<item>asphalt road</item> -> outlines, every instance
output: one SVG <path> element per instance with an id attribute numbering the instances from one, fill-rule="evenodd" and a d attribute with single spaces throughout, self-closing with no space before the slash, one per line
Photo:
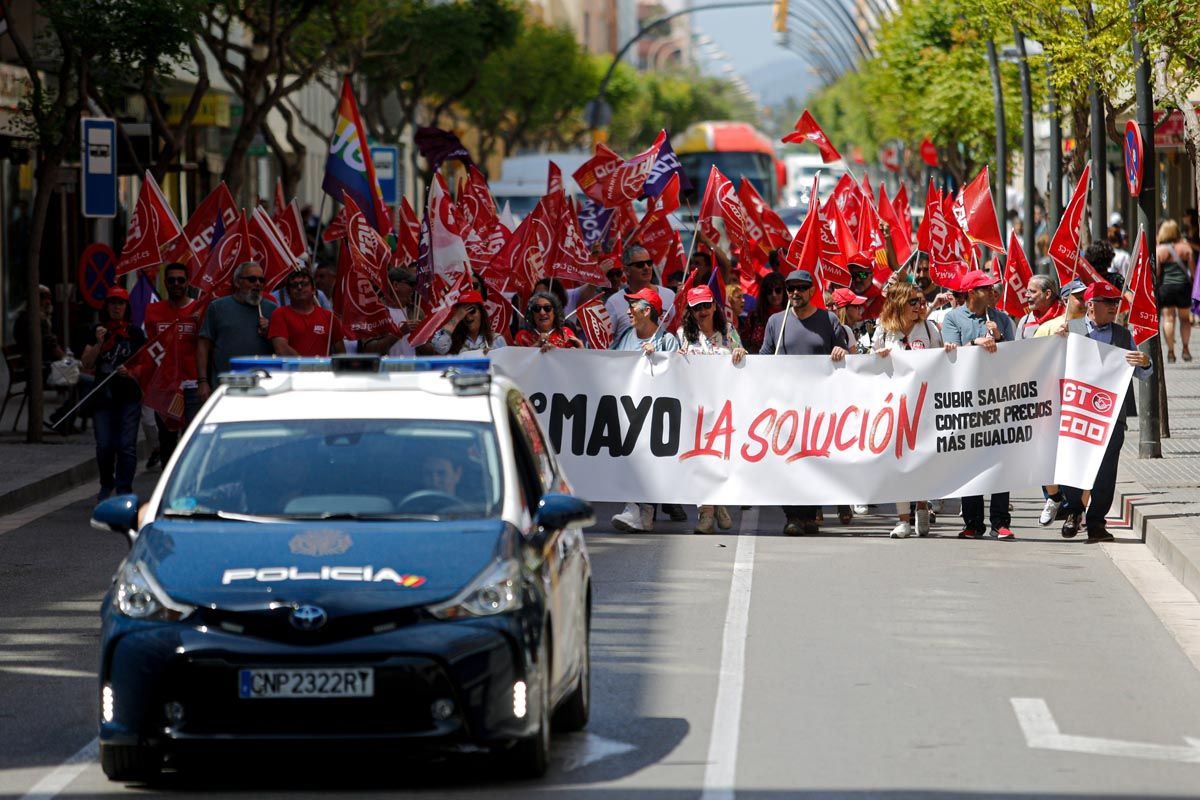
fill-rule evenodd
<path id="1" fill-rule="evenodd" d="M 734 533 L 697 537 L 686 524 L 660 523 L 654 534 L 615 534 L 606 520 L 618 509 L 604 504 L 601 523 L 588 537 L 595 577 L 593 718 L 586 734 L 556 737 L 551 775 L 537 783 L 507 782 L 489 760 L 457 759 L 432 765 L 347 759 L 222 762 L 200 774 L 170 775 L 151 788 L 108 783 L 94 759 L 98 601 L 126 548 L 121 538 L 90 530 L 87 501 L 75 502 L 22 525 L 0 518 L 0 797 L 88 797 L 135 792 L 142 797 L 196 793 L 261 797 L 400 794 L 414 796 L 669 798 L 1068 797 L 1187 797 L 1200 795 L 1200 739 L 1200 688 L 1200 677 L 1188 655 L 1105 551 L 1142 547 L 1131 541 L 1102 547 L 1063 539 L 1033 523 L 1040 500 L 1016 498 L 1016 542 L 957 540 L 953 517 L 934 527 L 941 537 L 896 541 L 886 538 L 892 518 L 874 515 L 843 529 L 834 519 L 822 537 L 782 538 L 782 512 L 769 508 L 734 514 Z M 1195 601 L 1173 603 L 1185 624 L 1200 625 Z"/>

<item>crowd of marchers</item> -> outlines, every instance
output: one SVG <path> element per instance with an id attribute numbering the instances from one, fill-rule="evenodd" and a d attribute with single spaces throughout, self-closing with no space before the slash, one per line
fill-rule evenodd
<path id="1" fill-rule="evenodd" d="M 415 265 L 393 266 L 388 273 L 390 290 L 381 294 L 398 332 L 363 341 L 348 339 L 331 307 L 337 276 L 329 266 L 294 271 L 273 294 L 266 291 L 263 266 L 250 260 L 234 269 L 232 293 L 201 307 L 191 296 L 188 266 L 173 262 L 162 267 L 165 298 L 146 307 L 144 329 L 131 325 L 129 294 L 113 287 L 80 364 L 100 387 L 84 409 L 94 424 L 101 497 L 130 492 L 136 468 L 139 425 L 158 442 L 152 458 L 165 465 L 180 432 L 156 412 L 154 426 L 144 426 L 141 392 L 123 364 L 150 337 L 173 325 L 175 333 L 161 342 L 176 351 L 185 425 L 190 422 L 233 357 L 261 355 L 327 356 L 332 353 L 362 352 L 396 356 L 478 354 L 507 345 L 550 349 L 595 347 L 598 338 L 580 324 L 578 310 L 603 302 L 610 326 L 598 343 L 616 351 L 705 354 L 739 361 L 748 354 L 886 358 L 896 350 L 977 347 L 993 353 L 999 343 L 1050 335 L 1081 335 L 1126 349 L 1137 380 L 1149 378 L 1150 362 L 1117 319 L 1128 256 L 1103 240 L 1089 246 L 1083 256 L 1104 279 L 1087 286 L 1076 279 L 1060 287 L 1052 276 L 1034 274 L 1023 295 L 1026 313 L 1016 320 L 997 307 L 1002 287 L 995 271 L 962 267 L 952 285 L 935 285 L 926 253 L 918 252 L 881 284 L 870 253 L 848 258 L 849 286 L 821 285 L 809 271 L 789 268 L 780 252 L 770 254 L 767 269 L 747 283 L 736 262 L 701 234 L 684 271 L 659 277 L 648 251 L 635 242 L 624 248 L 620 264 L 607 263 L 608 286 L 570 286 L 544 278 L 528 298 L 490 298 L 518 309 L 503 331 L 489 317 L 489 287 L 479 276 L 459 295 L 446 322 L 417 348 L 408 339 L 420 321 L 411 318 L 417 281 Z M 1112 505 L 1124 424 L 1115 428 L 1092 487 L 1047 486 L 1040 521 L 1045 526 L 1061 520 L 1063 537 L 1087 536 L 1090 542 L 1111 539 L 1104 520 Z M 1171 278 L 1159 294 L 1160 312 L 1178 320 L 1183 359 L 1189 359 L 1191 291 L 1170 292 L 1174 285 L 1192 287 L 1197 257 L 1175 222 L 1168 220 L 1160 227 L 1157 258 Z M 1009 493 L 961 498 L 961 537 L 1014 538 Z M 892 538 L 927 535 L 943 500 L 917 499 L 896 505 Z M 652 530 L 660 506 L 630 502 L 611 521 L 618 530 L 633 532 Z M 821 507 L 785 506 L 785 535 L 816 534 L 824 521 Z M 697 534 L 733 527 L 727 507 L 704 504 L 697 511 Z M 44 311 L 43 349 L 48 361 L 61 355 Z M 837 520 L 845 526 L 869 507 L 837 507 Z M 663 503 L 661 511 L 677 522 L 689 519 L 683 507 Z M 1174 342 L 1164 342 L 1173 358 Z"/>

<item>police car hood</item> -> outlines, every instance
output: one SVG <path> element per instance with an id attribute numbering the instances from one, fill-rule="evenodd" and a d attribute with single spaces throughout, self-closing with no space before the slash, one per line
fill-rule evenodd
<path id="1" fill-rule="evenodd" d="M 177 602 L 234 610 L 261 608 L 275 602 L 309 602 L 346 613 L 424 605 L 452 598 L 494 559 L 511 551 L 519 534 L 502 520 L 458 520 L 439 522 L 316 522 L 258 523 L 159 519 L 142 530 L 131 557 L 144 562 L 163 590 Z"/>

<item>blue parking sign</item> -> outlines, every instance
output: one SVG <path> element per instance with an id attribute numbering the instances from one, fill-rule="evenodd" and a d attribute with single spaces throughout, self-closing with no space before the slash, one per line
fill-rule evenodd
<path id="1" fill-rule="evenodd" d="M 398 147 L 392 146 L 375 145 L 370 147 L 371 155 L 383 200 L 387 205 L 394 206 L 399 202 L 399 190 L 398 169 L 399 151 Z"/>
<path id="2" fill-rule="evenodd" d="M 85 218 L 114 218 L 117 211 L 117 176 L 116 121 L 108 118 L 83 118 L 81 122 L 81 168 L 80 172 L 82 213 Z"/>

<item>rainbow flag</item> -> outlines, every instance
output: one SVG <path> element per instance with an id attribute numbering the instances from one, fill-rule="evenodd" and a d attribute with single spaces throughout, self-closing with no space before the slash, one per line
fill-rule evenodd
<path id="1" fill-rule="evenodd" d="M 384 202 L 370 154 L 366 133 L 348 77 L 345 77 L 343 83 L 334 133 L 330 145 L 322 188 L 337 201 L 342 201 L 343 193 L 351 198 L 362 211 L 369 224 L 385 237 L 391 233 L 391 216 Z"/>

